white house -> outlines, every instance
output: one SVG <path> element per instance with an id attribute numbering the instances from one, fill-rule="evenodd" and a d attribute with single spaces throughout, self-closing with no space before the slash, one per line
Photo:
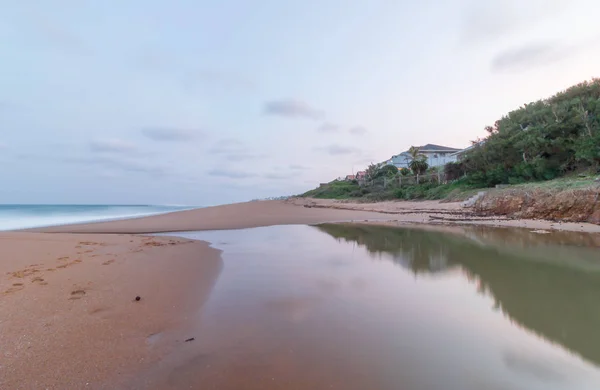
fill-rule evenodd
<path id="1" fill-rule="evenodd" d="M 431 144 L 425 144 L 427 145 L 417 147 L 420 153 L 427 158 L 427 162 L 430 167 L 436 167 L 443 166 L 448 163 L 457 161 L 457 157 L 456 153 L 461 151 L 462 149 L 453 148 L 449 147 Z M 411 161 L 411 155 L 406 151 L 397 155 L 393 156 L 388 160 L 384 162 L 389 165 L 393 165 L 400 169 L 401 168 L 408 168 Z"/>
<path id="2" fill-rule="evenodd" d="M 478 147 L 484 144 L 486 140 L 482 140 L 474 143 L 470 146 L 466 148 L 453 153 L 448 156 L 453 159 L 455 160 L 452 162 L 457 162 L 461 160 L 464 157 L 465 153 L 471 150 L 476 147 Z"/>

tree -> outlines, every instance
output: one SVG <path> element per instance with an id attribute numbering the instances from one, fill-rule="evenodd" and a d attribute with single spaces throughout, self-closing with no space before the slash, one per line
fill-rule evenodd
<path id="1" fill-rule="evenodd" d="M 365 175 L 367 180 L 373 180 L 378 170 L 378 166 L 375 164 L 371 163 L 367 168 L 365 171 Z"/>
<path id="2" fill-rule="evenodd" d="M 488 134 L 483 144 L 466 152 L 461 162 L 466 173 L 467 179 L 471 184 L 481 186 L 490 186 L 503 183 L 518 183 L 533 180 L 547 180 L 576 171 L 600 168 L 600 79 L 592 79 L 569 88 L 551 97 L 526 104 L 502 117 L 492 126 L 486 127 Z"/>
<path id="3" fill-rule="evenodd" d="M 420 152 L 419 148 L 412 146 L 408 151 L 410 161 L 409 163 L 409 167 L 415 175 L 422 174 L 429 168 L 427 161 L 427 157 Z"/>
<path id="4" fill-rule="evenodd" d="M 385 165 L 378 169 L 378 170 L 376 174 L 375 173 L 375 178 L 384 177 L 388 178 L 392 178 L 398 174 L 398 168 L 397 168 L 393 165 Z"/>
<path id="5" fill-rule="evenodd" d="M 422 158 L 418 158 L 411 161 L 409 165 L 410 168 L 413 172 L 416 175 L 425 173 L 429 167 L 429 166 L 426 159 Z"/>
<path id="6" fill-rule="evenodd" d="M 412 161 L 418 159 L 423 159 L 427 157 L 425 155 L 421 153 L 419 148 L 414 146 L 411 146 L 408 151 L 410 161 L 411 160 Z"/>
<path id="7" fill-rule="evenodd" d="M 444 167 L 444 172 L 446 180 L 451 181 L 456 180 L 463 176 L 464 174 L 464 167 L 462 163 L 452 162 L 448 162 Z"/>

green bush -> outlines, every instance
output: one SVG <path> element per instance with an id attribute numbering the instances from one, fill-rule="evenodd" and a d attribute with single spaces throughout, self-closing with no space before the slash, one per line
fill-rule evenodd
<path id="1" fill-rule="evenodd" d="M 376 174 L 374 175 L 374 179 L 381 178 L 391 178 L 397 175 L 398 174 L 398 170 L 395 166 L 391 165 L 384 165 L 384 166 L 378 169 Z"/>
<path id="2" fill-rule="evenodd" d="M 531 103 L 511 112 L 486 128 L 489 134 L 482 143 L 478 143 L 466 153 L 461 163 L 471 184 L 482 187 L 488 187 L 500 184 L 550 180 L 569 173 L 591 168 L 596 170 L 600 165 L 600 79 L 594 79 L 574 86 L 549 98 Z"/>
<path id="3" fill-rule="evenodd" d="M 342 199 L 351 197 L 351 194 L 356 194 L 356 191 L 360 191 L 361 189 L 358 184 L 354 181 L 336 181 L 331 182 L 326 185 L 307 192 L 303 196 L 307 197 L 311 197 L 325 199 Z"/>
<path id="4" fill-rule="evenodd" d="M 411 173 L 410 169 L 406 168 L 405 169 L 404 167 L 399 169 L 399 173 L 403 176 L 409 176 Z"/>

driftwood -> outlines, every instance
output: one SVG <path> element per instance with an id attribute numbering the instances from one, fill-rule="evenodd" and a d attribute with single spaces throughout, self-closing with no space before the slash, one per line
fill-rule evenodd
<path id="1" fill-rule="evenodd" d="M 454 222 L 458 222 L 479 221 L 492 221 L 500 219 L 505 219 L 507 218 L 493 217 L 480 217 L 472 218 L 468 217 L 462 218 L 449 218 L 438 216 L 430 215 L 429 218 L 435 220 L 447 221 Z"/>

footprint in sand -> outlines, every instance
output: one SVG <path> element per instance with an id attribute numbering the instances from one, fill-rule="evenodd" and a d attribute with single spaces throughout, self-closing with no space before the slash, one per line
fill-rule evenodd
<path id="1" fill-rule="evenodd" d="M 44 279 L 40 277 L 36 277 L 32 279 L 31 282 L 34 283 L 41 285 L 47 285 L 48 283 L 44 281 Z"/>
<path id="2" fill-rule="evenodd" d="M 18 283 L 13 283 L 11 287 L 3 292 L 4 294 L 8 294 L 16 292 L 21 290 L 25 287 L 23 283 L 17 282 Z"/>
<path id="3" fill-rule="evenodd" d="M 102 265 L 109 265 L 115 262 L 115 259 L 110 259 L 112 260 L 108 260 L 102 263 Z"/>
<path id="4" fill-rule="evenodd" d="M 21 286 L 17 286 L 19 287 L 12 287 L 4 291 L 4 294 L 8 294 L 16 292 L 21 290 L 25 287 Z"/>
<path id="5" fill-rule="evenodd" d="M 9 272 L 8 274 L 15 278 L 19 278 L 21 279 L 29 276 L 35 273 L 39 272 L 39 270 L 26 268 L 26 269 L 13 272 Z"/>
<path id="6" fill-rule="evenodd" d="M 103 307 L 97 307 L 89 311 L 89 314 L 92 315 L 98 314 L 104 312 L 108 310 L 107 308 Z"/>
<path id="7" fill-rule="evenodd" d="M 82 261 L 81 259 L 77 259 L 73 261 L 68 263 L 59 265 L 60 266 L 56 266 L 57 269 L 63 269 L 75 264 L 83 262 Z"/>
<path id="8" fill-rule="evenodd" d="M 71 298 L 70 296 L 69 300 L 74 300 L 81 299 L 85 294 L 86 296 L 86 290 L 84 289 L 76 289 L 71 292 Z"/>

